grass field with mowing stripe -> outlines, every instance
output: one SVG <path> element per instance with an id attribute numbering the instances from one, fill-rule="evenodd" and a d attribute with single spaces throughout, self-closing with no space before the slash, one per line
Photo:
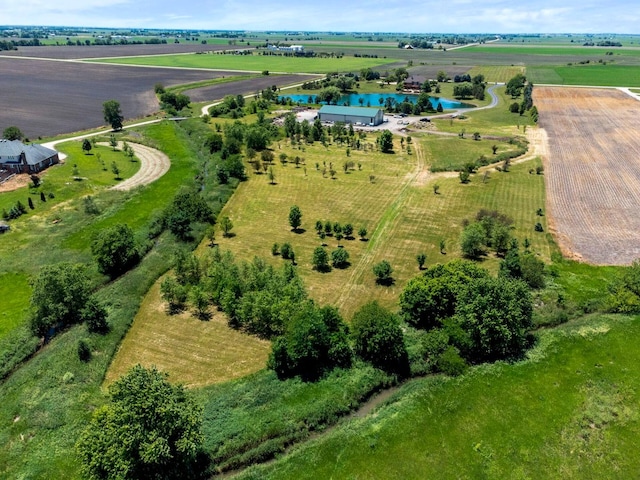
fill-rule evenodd
<path id="1" fill-rule="evenodd" d="M 366 418 L 347 421 L 335 430 L 296 449 L 292 453 L 265 467 L 254 467 L 239 477 L 243 479 L 363 478 L 410 479 L 509 478 L 513 479 L 546 478 L 584 479 L 589 478 L 635 478 L 638 472 L 637 441 L 640 431 L 638 409 L 640 385 L 639 348 L 635 340 L 640 333 L 640 317 L 599 316 L 586 318 L 551 331 L 542 331 L 539 345 L 529 353 L 528 360 L 514 364 L 499 363 L 477 367 L 460 378 L 430 377 L 409 382 L 385 406 Z"/>
<path id="2" fill-rule="evenodd" d="M 484 155 L 490 162 L 494 155 L 492 148 L 494 145 L 498 147 L 496 154 L 511 152 L 517 150 L 517 146 L 506 142 L 488 139 L 473 140 L 471 132 L 467 132 L 464 138 L 445 136 L 438 136 L 434 135 L 422 142 L 425 150 L 425 154 L 428 162 L 431 166 L 432 171 L 455 170 L 460 170 L 468 163 L 474 163 L 480 156 Z"/>
<path id="3" fill-rule="evenodd" d="M 509 173 L 491 172 L 489 182 L 483 183 L 480 175 L 474 175 L 469 185 L 461 185 L 456 175 L 431 174 L 425 153 L 430 141 L 441 142 L 429 135 L 413 142 L 411 156 L 401 149 L 399 139 L 395 139 L 396 154 L 351 152 L 351 157 L 346 157 L 345 148 L 330 146 L 328 150 L 319 145 L 306 146 L 304 154 L 281 142 L 282 151 L 290 156 L 303 155 L 306 160 L 306 171 L 291 164 L 273 166 L 277 185 L 270 185 L 266 175 L 252 174 L 250 179 L 240 186 L 221 214 L 230 216 L 234 224 L 234 238 L 219 238 L 220 248 L 231 250 L 240 258 L 249 260 L 255 256 L 263 256 L 278 265 L 283 260 L 270 254 L 272 244 L 290 242 L 295 252 L 299 271 L 312 297 L 321 303 L 337 305 L 348 318 L 362 304 L 374 299 L 394 309 L 399 293 L 407 281 L 419 273 L 415 257 L 422 252 L 427 253 L 427 264 L 443 262 L 459 256 L 459 240 L 463 219 L 472 217 L 480 208 L 498 209 L 515 219 L 515 234 L 521 239 L 530 238 L 534 249 L 546 259 L 550 257 L 551 245 L 548 236 L 534 233 L 534 224 L 545 219 L 536 216 L 536 210 L 544 207 L 544 176 L 528 174 L 538 164 L 537 160 L 514 166 Z M 328 273 L 320 273 L 311 269 L 312 250 L 322 243 L 314 230 L 316 220 L 353 224 L 355 233 L 362 224 L 368 229 L 368 241 L 342 240 L 341 245 L 349 252 L 351 266 L 345 270 L 335 269 Z M 391 263 L 395 282 L 391 287 L 376 286 L 372 266 L 384 259 Z M 287 220 L 290 207 L 295 204 L 299 206 L 303 214 L 302 223 L 303 233 L 292 232 Z M 333 161 L 337 179 L 324 178 L 314 167 L 317 161 L 322 171 L 322 161 Z M 340 166 L 347 159 L 362 163 L 362 170 L 344 174 Z M 338 247 L 335 237 L 326 237 L 328 252 Z M 441 255 L 438 248 L 440 239 L 445 239 L 447 255 Z M 440 184 L 440 195 L 433 195 L 433 183 Z M 492 268 L 497 267 L 497 260 L 490 258 L 486 263 Z M 376 175 L 373 184 L 369 180 L 369 175 Z"/>
<path id="4" fill-rule="evenodd" d="M 176 315 L 168 315 L 160 295 L 159 280 L 150 290 L 141 304 L 140 311 L 107 372 L 105 383 L 110 384 L 135 365 L 140 364 L 146 367 L 154 365 L 160 370 L 169 373 L 169 380 L 182 383 L 191 387 L 223 382 L 248 375 L 264 368 L 271 343 L 229 328 L 226 316 L 215 311 L 210 319 L 206 321 L 199 320 L 189 312 Z"/>
<path id="5" fill-rule="evenodd" d="M 102 63 L 111 63 L 135 65 L 145 65 L 192 68 L 205 68 L 225 70 L 241 70 L 261 72 L 262 71 L 296 73 L 300 72 L 313 73 L 346 72 L 358 72 L 361 68 L 376 67 L 396 61 L 392 59 L 359 58 L 348 56 L 340 58 L 311 58 L 258 55 L 244 55 L 190 54 L 188 55 L 157 55 L 145 57 L 121 58 L 114 58 L 98 60 Z"/>

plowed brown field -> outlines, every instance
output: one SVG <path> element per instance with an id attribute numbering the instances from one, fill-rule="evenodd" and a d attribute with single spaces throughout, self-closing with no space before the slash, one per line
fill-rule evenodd
<path id="1" fill-rule="evenodd" d="M 619 265 L 628 264 L 640 256 L 640 102 L 617 90 L 599 89 L 536 87 L 534 91 L 534 100 L 539 112 L 539 126 L 546 130 L 549 142 L 549 156 L 544 159 L 547 191 L 547 211 L 551 228 L 564 254 L 590 263 Z"/>

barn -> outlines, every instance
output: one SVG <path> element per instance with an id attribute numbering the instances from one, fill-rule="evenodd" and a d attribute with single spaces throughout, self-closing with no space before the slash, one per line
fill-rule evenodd
<path id="1" fill-rule="evenodd" d="M 354 107 L 346 106 L 323 105 L 318 113 L 318 117 L 321 121 L 336 122 L 343 122 L 347 124 L 352 124 L 377 125 L 383 123 L 384 117 L 383 109 L 375 108 Z"/>
<path id="2" fill-rule="evenodd" d="M 0 172 L 21 173 L 36 173 L 52 165 L 59 163 L 59 159 L 58 152 L 38 144 L 24 144 L 17 140 L 8 140 L 2 139 L 0 142 Z"/>

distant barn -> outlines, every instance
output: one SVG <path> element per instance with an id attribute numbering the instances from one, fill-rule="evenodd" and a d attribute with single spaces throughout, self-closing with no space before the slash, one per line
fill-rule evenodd
<path id="1" fill-rule="evenodd" d="M 59 159 L 58 152 L 38 144 L 24 144 L 17 140 L 8 140 L 2 139 L 0 142 L 0 171 L 15 173 L 36 173 L 52 165 L 59 163 Z"/>
<path id="2" fill-rule="evenodd" d="M 338 122 L 343 122 L 347 124 L 352 124 L 377 125 L 383 123 L 384 117 L 383 109 L 375 108 L 353 107 L 345 106 L 323 105 L 319 111 L 318 117 L 321 121 Z"/>

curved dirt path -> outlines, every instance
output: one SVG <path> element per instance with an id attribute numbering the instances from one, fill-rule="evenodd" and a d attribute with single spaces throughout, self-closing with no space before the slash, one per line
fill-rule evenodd
<path id="1" fill-rule="evenodd" d="M 127 191 L 143 185 L 149 184 L 157 180 L 165 174 L 170 169 L 170 160 L 168 156 L 161 151 L 136 143 L 129 143 L 140 163 L 140 169 L 130 178 L 110 188 L 113 190 Z M 118 146 L 122 147 L 121 141 Z"/>

